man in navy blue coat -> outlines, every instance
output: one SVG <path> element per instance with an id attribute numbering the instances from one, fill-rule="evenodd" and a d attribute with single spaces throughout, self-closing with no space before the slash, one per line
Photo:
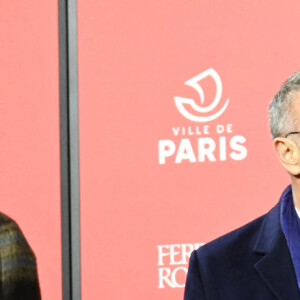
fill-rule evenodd
<path id="1" fill-rule="evenodd" d="M 269 212 L 265 215 L 240 228 L 209 243 L 195 251 L 191 254 L 185 290 L 184 300 L 273 300 L 277 299 L 286 300 L 300 300 L 300 162 L 300 72 L 292 75 L 282 86 L 271 102 L 269 108 L 269 121 L 275 149 L 281 163 L 291 177 L 291 184 L 283 193 L 278 204 Z"/>

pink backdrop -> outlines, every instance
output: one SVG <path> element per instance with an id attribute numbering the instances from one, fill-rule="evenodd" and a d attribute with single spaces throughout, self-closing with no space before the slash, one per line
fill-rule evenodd
<path id="1" fill-rule="evenodd" d="M 300 3 L 296 1 L 185 1 L 104 1 L 78 0 L 79 91 L 81 196 L 82 269 L 83 299 L 182 299 L 186 268 L 190 251 L 268 211 L 278 200 L 289 179 L 278 163 L 273 150 L 267 119 L 267 106 L 273 95 L 287 76 L 299 69 L 300 42 L 298 37 Z M 184 109 L 196 117 L 209 117 L 219 112 L 229 99 L 228 105 L 220 116 L 210 121 L 197 122 L 185 117 L 177 108 L 174 100 L 175 96 L 193 99 L 196 106 L 183 105 Z M 199 84 L 203 89 L 204 100 L 201 104 L 201 92 L 183 83 L 211 68 L 220 76 L 202 78 Z M 215 108 L 208 108 L 206 112 L 196 111 L 211 104 L 220 87 L 215 84 L 221 81 L 222 92 Z"/>
<path id="2" fill-rule="evenodd" d="M 0 30 L 1 34 L 0 53 L 0 115 L 0 146 L 1 150 L 0 161 L 1 174 L 0 179 L 0 185 L 1 211 L 17 221 L 34 251 L 37 257 L 39 275 L 43 300 L 61 300 L 61 254 L 60 213 L 59 121 L 58 64 L 58 9 L 56 1 L 17 1 L 0 1 Z"/>

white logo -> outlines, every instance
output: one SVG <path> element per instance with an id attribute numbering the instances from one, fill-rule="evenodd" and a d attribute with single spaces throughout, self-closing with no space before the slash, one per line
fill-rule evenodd
<path id="1" fill-rule="evenodd" d="M 158 287 L 159 289 L 171 287 L 172 288 L 184 288 L 185 284 L 188 268 L 189 259 L 192 252 L 205 244 L 203 243 L 197 243 L 193 244 L 181 244 L 159 245 L 157 246 L 158 250 Z"/>
<path id="2" fill-rule="evenodd" d="M 175 124 L 171 127 L 172 137 L 165 138 L 158 141 L 158 160 L 159 164 L 175 163 L 176 164 L 187 163 L 225 161 L 229 159 L 237 161 L 244 160 L 247 156 L 246 138 L 242 135 L 235 132 L 233 124 L 229 123 L 208 124 L 204 122 L 211 121 L 219 117 L 226 109 L 229 103 L 229 98 L 222 99 L 222 85 L 221 78 L 214 69 L 210 68 L 187 81 L 184 84 L 194 88 L 201 99 L 197 101 L 193 99 L 181 97 L 175 97 L 175 104 L 180 113 L 186 118 L 197 123 L 184 126 Z M 207 86 L 207 78 L 210 82 Z M 203 96 L 205 91 L 206 98 Z M 211 81 L 214 84 L 210 86 Z"/>
<path id="3" fill-rule="evenodd" d="M 199 84 L 199 81 L 209 76 L 211 76 L 215 82 L 216 86 L 216 93 L 215 97 L 213 101 L 210 105 L 206 106 L 199 106 L 193 99 L 175 96 L 174 98 L 176 106 L 180 113 L 186 118 L 192 121 L 199 122 L 207 122 L 215 119 L 223 113 L 227 107 L 229 103 L 229 99 L 227 99 L 224 105 L 215 113 L 211 115 L 199 116 L 201 115 L 195 115 L 189 112 L 185 107 L 185 105 L 190 107 L 196 112 L 202 114 L 206 114 L 210 112 L 216 108 L 219 103 L 221 99 L 222 93 L 222 84 L 221 79 L 217 72 L 214 69 L 210 68 L 209 69 L 188 80 L 183 84 L 190 86 L 196 90 L 199 95 L 200 99 L 201 105 L 203 105 L 205 101 L 204 92 L 202 88 Z"/>

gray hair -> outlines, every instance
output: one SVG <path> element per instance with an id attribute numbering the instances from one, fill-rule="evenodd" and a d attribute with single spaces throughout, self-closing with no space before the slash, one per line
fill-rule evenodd
<path id="1" fill-rule="evenodd" d="M 269 121 L 270 129 L 273 139 L 280 136 L 287 134 L 288 132 L 298 130 L 295 127 L 296 121 L 292 115 L 291 104 L 295 94 L 300 90 L 300 71 L 292 75 L 286 80 L 272 100 L 269 105 Z"/>

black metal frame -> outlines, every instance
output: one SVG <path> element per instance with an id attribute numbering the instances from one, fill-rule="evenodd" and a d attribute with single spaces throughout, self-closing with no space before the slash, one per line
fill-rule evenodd
<path id="1" fill-rule="evenodd" d="M 60 106 L 60 150 L 61 172 L 61 213 L 62 235 L 62 272 L 63 300 L 81 300 L 81 273 L 80 250 L 80 217 L 79 194 L 79 152 L 78 129 L 78 83 L 77 60 L 77 5 L 76 0 L 58 0 L 59 12 L 59 74 Z"/>

